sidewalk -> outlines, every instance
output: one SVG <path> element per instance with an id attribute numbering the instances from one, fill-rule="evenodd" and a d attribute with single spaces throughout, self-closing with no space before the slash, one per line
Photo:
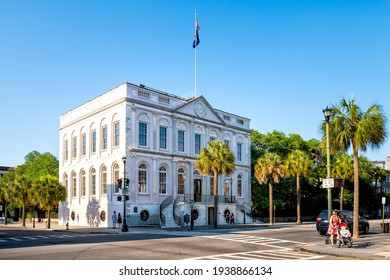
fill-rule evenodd
<path id="1" fill-rule="evenodd" d="M 327 255 L 351 259 L 378 260 L 390 260 L 390 233 L 375 233 L 371 234 L 362 236 L 358 239 L 354 239 L 352 249 L 345 246 L 341 246 L 340 248 L 332 247 L 325 243 L 325 236 L 322 242 L 309 243 L 301 247 L 301 251 L 321 255 Z"/>

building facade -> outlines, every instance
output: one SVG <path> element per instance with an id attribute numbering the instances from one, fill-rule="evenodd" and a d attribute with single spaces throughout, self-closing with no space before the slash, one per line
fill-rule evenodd
<path id="1" fill-rule="evenodd" d="M 229 176 L 219 175 L 219 203 L 218 224 L 226 223 L 225 214 L 234 213 L 237 222 L 250 222 L 251 189 L 250 184 L 250 119 L 213 108 L 203 96 L 188 98 L 179 97 L 141 85 L 125 83 L 60 116 L 59 141 L 60 180 L 68 189 L 68 200 L 59 204 L 59 222 L 63 224 L 98 226 L 106 227 L 112 224 L 111 216 L 113 212 L 120 213 L 126 212 L 127 224 L 131 226 L 150 225 L 160 225 L 164 227 L 174 227 L 182 225 L 184 215 L 193 210 L 194 225 L 205 225 L 213 223 L 213 176 L 201 176 L 195 168 L 195 162 L 202 148 L 206 147 L 210 140 L 224 141 L 236 156 L 235 172 Z M 129 179 L 128 189 L 118 185 L 118 179 Z"/>

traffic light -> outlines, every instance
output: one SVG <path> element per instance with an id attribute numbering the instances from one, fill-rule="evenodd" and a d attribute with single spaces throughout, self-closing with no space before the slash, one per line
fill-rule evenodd
<path id="1" fill-rule="evenodd" d="M 316 148 L 311 150 L 311 154 L 313 157 L 313 163 L 318 166 L 322 166 L 322 153 L 320 149 L 318 148 Z"/>
<path id="2" fill-rule="evenodd" d="M 129 180 L 127 177 L 125 180 L 125 184 L 124 189 L 129 189 Z"/>
<path id="3" fill-rule="evenodd" d="M 118 179 L 117 182 L 117 186 L 120 190 L 122 187 L 122 179 Z"/>
<path id="4" fill-rule="evenodd" d="M 125 195 L 125 200 L 128 201 L 129 200 L 129 196 L 127 195 Z"/>

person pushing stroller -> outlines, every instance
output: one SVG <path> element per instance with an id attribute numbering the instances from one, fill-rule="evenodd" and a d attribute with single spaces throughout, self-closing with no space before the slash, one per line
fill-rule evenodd
<path id="1" fill-rule="evenodd" d="M 351 233 L 348 229 L 346 223 L 342 223 L 344 222 L 340 223 L 339 228 L 337 239 L 337 247 L 339 247 L 342 245 L 348 246 L 350 249 L 352 246 L 352 240 Z"/>

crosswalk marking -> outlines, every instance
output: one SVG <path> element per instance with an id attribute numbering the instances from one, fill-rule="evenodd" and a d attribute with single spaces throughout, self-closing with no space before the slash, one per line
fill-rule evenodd
<path id="1" fill-rule="evenodd" d="M 260 259 L 265 260 L 284 260 L 289 259 L 294 260 L 308 260 L 321 259 L 325 257 L 321 256 L 300 253 L 287 249 L 278 249 L 276 250 L 269 250 L 255 251 L 235 253 L 223 254 L 214 255 L 208 256 L 204 256 L 195 258 L 191 258 L 188 260 L 256 260 Z"/>
<path id="2" fill-rule="evenodd" d="M 110 233 L 103 233 L 95 234 L 91 233 L 93 234 L 65 234 L 57 235 L 53 234 L 49 235 L 29 236 L 16 237 L 12 237 L 0 238 L 0 243 L 10 242 L 14 241 L 18 242 L 25 241 L 33 241 L 43 239 L 53 239 L 57 238 L 61 239 L 66 238 L 83 237 L 100 236 L 109 235 L 113 235 Z"/>

